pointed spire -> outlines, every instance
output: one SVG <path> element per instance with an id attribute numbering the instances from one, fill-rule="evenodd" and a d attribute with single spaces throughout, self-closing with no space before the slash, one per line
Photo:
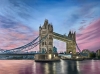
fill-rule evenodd
<path id="1" fill-rule="evenodd" d="M 45 18 L 44 25 L 47 25 L 48 24 L 48 20 L 46 19 Z"/>
<path id="2" fill-rule="evenodd" d="M 69 37 L 71 37 L 71 31 L 70 29 L 68 36 Z"/>
<path id="3" fill-rule="evenodd" d="M 51 23 L 51 27 L 53 31 L 53 25 Z"/>
<path id="4" fill-rule="evenodd" d="M 41 27 L 41 23 L 39 27 L 40 29 Z"/>
<path id="5" fill-rule="evenodd" d="M 71 34 L 71 30 L 70 29 L 69 34 Z"/>
<path id="6" fill-rule="evenodd" d="M 76 30 L 74 33 L 74 41 L 76 41 Z"/>
<path id="7" fill-rule="evenodd" d="M 53 25 L 51 24 L 52 29 L 53 27 Z"/>
<path id="8" fill-rule="evenodd" d="M 74 32 L 72 30 L 72 34 L 70 35 L 72 35 L 72 39 L 74 39 Z"/>
<path id="9" fill-rule="evenodd" d="M 48 24 L 48 20 L 46 19 L 45 18 L 44 24 L 45 25 L 43 25 L 46 30 Z"/>
<path id="10" fill-rule="evenodd" d="M 48 29 L 50 29 L 50 24 L 48 24 Z"/>
<path id="11" fill-rule="evenodd" d="M 50 27 L 52 28 L 52 23 L 50 23 Z"/>
<path id="12" fill-rule="evenodd" d="M 74 36 L 76 33 L 76 31 L 74 31 Z"/>
<path id="13" fill-rule="evenodd" d="M 41 25 L 40 23 L 39 30 L 41 31 L 42 28 Z"/>

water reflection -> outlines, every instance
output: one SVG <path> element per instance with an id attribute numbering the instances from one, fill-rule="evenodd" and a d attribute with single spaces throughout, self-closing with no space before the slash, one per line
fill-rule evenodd
<path id="1" fill-rule="evenodd" d="M 32 67 L 33 61 L 29 61 L 28 59 L 28 61 L 24 60 L 0 60 L 0 74 L 32 74 Z"/>
<path id="2" fill-rule="evenodd" d="M 51 62 L 51 63 L 35 63 L 35 65 L 34 65 L 34 74 L 40 74 L 41 73 L 41 74 L 79 74 L 77 69 L 77 64 L 76 61 L 63 61 L 62 59 L 61 62 Z M 39 70 L 41 70 L 40 72 Z M 38 68 L 38 69 L 37 68 Z M 39 69 L 40 68 L 40 69 Z M 41 69 L 42 69 L 42 70 Z M 42 72 L 41 72 L 42 71 Z"/>
<path id="3" fill-rule="evenodd" d="M 39 63 L 33 62 L 33 66 L 32 64 L 33 68 L 32 66 L 33 72 L 32 74 L 44 74 L 45 70 L 44 72 L 44 63 Z"/>
<path id="4" fill-rule="evenodd" d="M 77 69 L 79 73 L 80 71 L 80 66 L 78 65 L 80 65 L 79 61 L 76 61 Z"/>
<path id="5" fill-rule="evenodd" d="M 34 69 L 33 74 L 56 74 L 56 70 L 55 66 L 56 68 L 56 63 L 52 62 L 50 63 L 34 63 L 34 66 L 33 71 Z"/>
<path id="6" fill-rule="evenodd" d="M 100 74 L 100 61 L 98 60 L 91 60 L 81 61 L 77 61 L 61 60 L 60 62 L 56 62 L 42 63 L 35 62 L 32 60 L 0 60 L 0 74 Z"/>
<path id="7" fill-rule="evenodd" d="M 78 61 L 67 61 L 67 66 L 68 64 L 67 69 L 67 74 L 79 74 L 77 68 L 77 63 L 76 62 Z"/>

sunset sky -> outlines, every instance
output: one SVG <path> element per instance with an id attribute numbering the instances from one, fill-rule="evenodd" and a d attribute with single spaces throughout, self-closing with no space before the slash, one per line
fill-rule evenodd
<path id="1" fill-rule="evenodd" d="M 37 37 L 39 33 L 39 28 L 40 24 L 42 26 L 44 22 L 45 19 L 48 19 L 50 24 L 51 23 L 53 24 L 54 32 L 61 34 L 65 34 L 65 32 L 67 36 L 70 30 L 72 31 L 76 31 L 76 35 L 77 43 L 79 47 L 81 50 L 86 49 L 88 49 L 92 51 L 97 51 L 95 50 L 100 49 L 100 0 L 0 0 L 0 48 L 3 49 L 10 49 L 18 47 L 24 45 L 28 43 Z M 58 51 L 65 51 L 66 49 L 66 45 L 64 42 L 57 40 L 54 39 L 54 47 L 55 45 L 58 49 Z M 36 48 L 32 49 L 37 51 L 39 50 L 38 45 Z"/>

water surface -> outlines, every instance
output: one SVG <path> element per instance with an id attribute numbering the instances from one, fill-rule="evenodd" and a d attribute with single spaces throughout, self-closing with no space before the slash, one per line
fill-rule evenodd
<path id="1" fill-rule="evenodd" d="M 56 62 L 42 63 L 38 63 L 33 61 L 35 60 L 0 60 L 0 74 L 100 74 L 100 60 L 91 60 L 79 61 L 75 61 L 61 60 L 60 62 Z"/>

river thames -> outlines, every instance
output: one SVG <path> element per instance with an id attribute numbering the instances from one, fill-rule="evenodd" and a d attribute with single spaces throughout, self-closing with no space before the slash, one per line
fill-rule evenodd
<path id="1" fill-rule="evenodd" d="M 34 62 L 34 60 L 0 60 L 0 74 L 100 74 L 100 60 L 90 60 L 78 61 L 62 60 L 59 62 L 52 62 L 46 63 Z"/>

